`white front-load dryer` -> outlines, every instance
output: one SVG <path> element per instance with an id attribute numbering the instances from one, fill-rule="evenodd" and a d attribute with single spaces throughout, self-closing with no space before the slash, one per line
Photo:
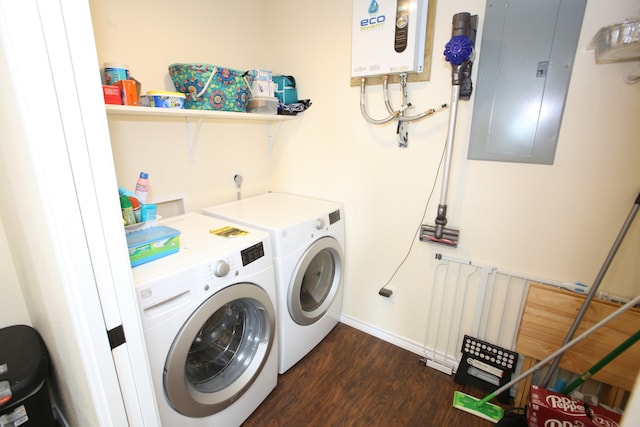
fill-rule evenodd
<path id="1" fill-rule="evenodd" d="M 344 239 L 345 233 L 343 207 L 341 203 L 282 193 L 269 193 L 262 195 L 203 209 L 204 214 L 222 218 L 268 231 L 272 238 L 276 277 L 279 355 L 279 373 L 284 373 L 320 343 L 339 321 L 342 305 L 344 262 Z"/>
<path id="2" fill-rule="evenodd" d="M 180 231 L 180 252 L 132 268 L 151 373 L 161 420 L 163 426 L 198 427 L 202 426 L 217 427 L 239 426 L 260 404 L 276 386 L 278 360 L 275 275 L 269 233 L 196 213 L 188 213 L 159 222 Z"/>

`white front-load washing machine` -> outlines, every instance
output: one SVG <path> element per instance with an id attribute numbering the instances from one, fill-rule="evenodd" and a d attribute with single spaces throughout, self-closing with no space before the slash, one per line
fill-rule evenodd
<path id="1" fill-rule="evenodd" d="M 262 195 L 206 208 L 202 213 L 269 231 L 272 239 L 276 277 L 279 354 L 279 374 L 284 373 L 313 349 L 338 324 L 342 305 L 344 253 L 344 238 L 345 234 L 343 208 L 341 203 L 282 193 L 269 193 Z"/>
<path id="2" fill-rule="evenodd" d="M 132 268 L 158 408 L 163 426 L 198 427 L 202 426 L 219 427 L 239 426 L 260 404 L 276 386 L 278 354 L 276 324 L 276 290 L 270 236 L 264 231 L 195 213 L 189 213 L 159 221 L 164 225 L 180 230 L 180 252 Z"/>

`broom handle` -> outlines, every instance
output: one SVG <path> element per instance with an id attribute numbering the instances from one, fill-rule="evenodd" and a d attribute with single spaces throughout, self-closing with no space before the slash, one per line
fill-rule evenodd
<path id="1" fill-rule="evenodd" d="M 629 229 L 634 218 L 640 206 L 640 194 L 638 194 L 633 206 L 615 240 L 605 260 L 580 309 L 568 333 L 563 342 L 564 345 L 572 339 L 577 329 L 600 285 L 610 265 L 626 234 Z M 546 373 L 541 382 L 541 386 L 546 388 L 558 366 L 562 357 L 558 357 L 553 362 L 550 368 Z"/>
<path id="2" fill-rule="evenodd" d="M 562 354 L 572 347 L 580 342 L 595 331 L 613 319 L 617 317 L 640 302 L 640 294 L 632 300 L 628 302 L 597 323 L 580 335 L 561 347 L 551 354 L 526 371 L 522 373 L 489 395 L 477 402 L 476 406 L 480 407 L 489 401 L 526 377 L 541 368 L 554 358 Z"/>
<path id="3" fill-rule="evenodd" d="M 609 363 L 625 351 L 639 340 L 640 340 L 640 328 L 637 332 L 628 338 L 621 344 L 581 375 L 574 381 L 563 389 L 561 393 L 566 395 L 573 391 Z"/>

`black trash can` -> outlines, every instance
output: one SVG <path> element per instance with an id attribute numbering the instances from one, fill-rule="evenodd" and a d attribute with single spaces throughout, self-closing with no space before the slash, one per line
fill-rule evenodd
<path id="1" fill-rule="evenodd" d="M 55 426 L 47 385 L 47 378 L 49 371 L 49 359 L 46 347 L 39 333 L 30 326 L 22 325 L 16 325 L 0 329 L 0 425 L 5 426 L 51 427 Z"/>

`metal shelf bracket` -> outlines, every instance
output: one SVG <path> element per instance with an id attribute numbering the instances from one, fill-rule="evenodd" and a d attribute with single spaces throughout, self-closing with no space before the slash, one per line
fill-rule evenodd
<path id="1" fill-rule="evenodd" d="M 186 118 L 186 126 L 188 149 L 189 161 L 193 164 L 195 163 L 195 148 L 197 143 L 198 137 L 202 122 L 202 117 L 195 118 L 188 116 Z"/>
<path id="2" fill-rule="evenodd" d="M 269 150 L 269 154 L 271 154 L 272 150 L 274 144 L 280 129 L 282 122 L 280 121 L 276 122 L 268 121 L 267 124 L 267 139 Z"/>

